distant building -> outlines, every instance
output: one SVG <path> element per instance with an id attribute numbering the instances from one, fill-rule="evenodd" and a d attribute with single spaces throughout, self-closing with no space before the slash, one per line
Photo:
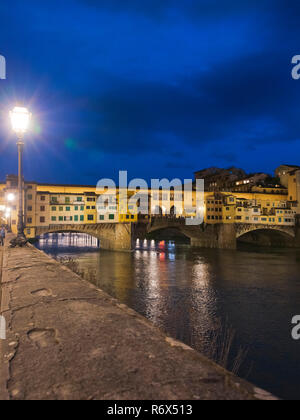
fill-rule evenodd
<path id="1" fill-rule="evenodd" d="M 294 165 L 281 165 L 275 170 L 275 174 L 280 180 L 281 186 L 282 184 L 285 188 L 289 188 L 288 187 L 289 174 L 291 171 L 300 170 L 300 166 Z"/>
<path id="2" fill-rule="evenodd" d="M 228 169 L 224 169 L 212 167 L 207 169 L 202 170 L 195 173 L 195 179 L 204 179 L 205 185 L 205 191 L 216 192 L 240 192 L 251 192 L 252 187 L 262 184 L 265 180 L 269 178 L 269 175 L 262 173 L 258 173 L 247 175 L 245 171 L 239 168 L 232 167 Z"/>
<path id="3" fill-rule="evenodd" d="M 204 179 L 205 190 L 213 192 L 224 191 L 230 191 L 235 185 L 236 181 L 246 178 L 246 173 L 241 169 L 233 167 L 228 169 L 216 168 L 217 167 L 212 167 L 196 172 L 195 175 L 195 179 Z"/>

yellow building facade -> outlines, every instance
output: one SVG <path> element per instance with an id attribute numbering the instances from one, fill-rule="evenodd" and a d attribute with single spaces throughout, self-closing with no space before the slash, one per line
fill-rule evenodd
<path id="1" fill-rule="evenodd" d="M 95 186 L 65 185 L 53 185 L 28 182 L 24 182 L 24 209 L 25 233 L 28 238 L 34 238 L 36 228 L 54 225 L 112 223 L 136 223 L 140 218 L 147 219 L 160 216 L 193 218 L 203 212 L 204 222 L 208 224 L 253 223 L 257 224 L 294 226 L 296 218 L 300 213 L 300 170 L 296 173 L 292 172 L 288 178 L 288 189 L 281 188 L 277 190 L 264 191 L 255 189 L 252 193 L 246 192 L 222 192 L 214 193 L 205 191 L 201 208 L 196 210 L 196 192 L 191 193 L 190 203 L 183 202 L 187 196 L 182 192 L 174 190 L 141 190 L 126 192 L 116 189 L 107 189 L 99 202 L 100 193 Z M 0 212 L 1 224 L 9 225 L 15 234 L 17 230 L 18 199 L 17 180 L 16 176 L 8 176 L 6 182 L 0 183 Z M 139 200 L 133 195 L 139 193 Z"/>

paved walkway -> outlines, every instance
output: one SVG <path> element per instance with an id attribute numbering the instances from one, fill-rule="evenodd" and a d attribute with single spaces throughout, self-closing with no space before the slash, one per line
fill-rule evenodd
<path id="1" fill-rule="evenodd" d="M 0 400 L 47 399 L 55 400 L 78 399 L 88 400 L 95 399 L 147 400 L 152 399 L 222 400 L 273 399 L 270 395 L 237 378 L 214 364 L 192 349 L 167 337 L 144 318 L 80 278 L 70 271 L 31 246 L 13 249 L 7 247 L 6 243 L 3 262 L 1 313 L 6 317 L 8 332 L 7 340 L 0 342 Z"/>

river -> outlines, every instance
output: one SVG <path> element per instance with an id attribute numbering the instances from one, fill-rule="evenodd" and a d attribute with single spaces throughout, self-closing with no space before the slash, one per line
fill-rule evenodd
<path id="1" fill-rule="evenodd" d="M 300 314 L 300 250 L 280 250 L 243 247 L 236 251 L 195 249 L 186 244 L 176 243 L 172 241 L 138 241 L 136 250 L 131 253 L 106 252 L 98 250 L 98 241 L 85 235 L 69 234 L 47 235 L 40 239 L 36 246 L 55 258 L 73 258 L 78 264 L 78 268 L 84 277 L 111 295 L 140 313 L 169 334 L 209 356 L 215 352 L 219 353 L 223 343 L 232 341 L 227 366 L 230 370 L 236 362 L 240 361 L 239 375 L 283 399 L 300 399 L 300 341 L 294 341 L 291 336 L 292 324 L 292 317 Z"/>

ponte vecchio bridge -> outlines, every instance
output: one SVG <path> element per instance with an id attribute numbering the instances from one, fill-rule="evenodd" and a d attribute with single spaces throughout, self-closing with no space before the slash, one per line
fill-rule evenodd
<path id="1" fill-rule="evenodd" d="M 192 246 L 205 248 L 236 249 L 238 240 L 242 240 L 250 237 L 250 242 L 259 242 L 260 235 L 272 237 L 275 233 L 277 240 L 276 244 L 283 241 L 286 247 L 300 247 L 300 231 L 298 227 L 260 224 L 248 224 L 244 223 L 226 224 L 204 224 L 197 226 L 188 226 L 184 218 L 160 217 L 155 217 L 149 220 L 142 220 L 136 223 L 112 223 L 90 224 L 64 224 L 35 227 L 36 237 L 50 233 L 71 232 L 88 234 L 100 240 L 100 248 L 113 251 L 130 251 L 134 249 L 136 244 L 136 239 L 145 239 L 149 233 L 160 232 L 170 229 L 175 230 L 179 233 L 190 239 Z"/>

